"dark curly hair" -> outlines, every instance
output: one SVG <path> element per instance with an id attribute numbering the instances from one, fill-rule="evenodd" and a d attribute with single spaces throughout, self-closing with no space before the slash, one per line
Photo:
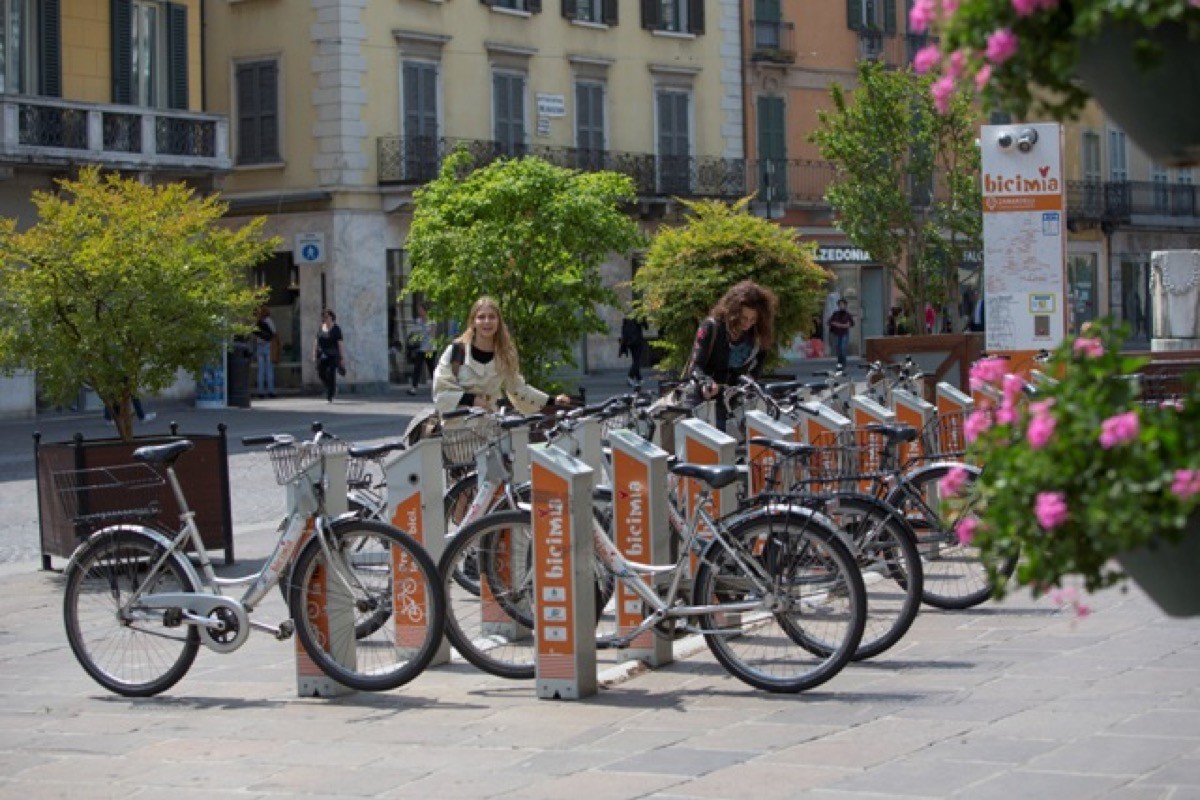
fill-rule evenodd
<path id="1" fill-rule="evenodd" d="M 743 280 L 729 289 L 713 308 L 710 314 L 718 323 L 725 323 L 731 318 L 737 318 L 743 308 L 749 307 L 756 310 L 757 318 L 755 329 L 757 343 L 760 349 L 767 350 L 774 344 L 774 318 L 778 308 L 778 299 L 774 292 L 749 280 Z"/>

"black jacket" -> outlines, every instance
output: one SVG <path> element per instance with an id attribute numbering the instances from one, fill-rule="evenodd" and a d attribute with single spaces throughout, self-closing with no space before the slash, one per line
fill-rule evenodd
<path id="1" fill-rule="evenodd" d="M 759 350 L 753 354 L 748 363 L 737 368 L 729 367 L 730 343 L 726 326 L 709 317 L 704 320 L 698 328 L 685 378 L 695 378 L 701 382 L 711 381 L 721 384 L 730 384 L 742 375 L 748 374 L 758 377 L 766 360 L 766 351 Z"/>

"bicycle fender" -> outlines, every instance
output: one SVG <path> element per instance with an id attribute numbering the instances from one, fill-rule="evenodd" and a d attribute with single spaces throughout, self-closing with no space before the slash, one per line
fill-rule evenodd
<path id="1" fill-rule="evenodd" d="M 165 550 L 170 549 L 173 540 L 156 529 L 147 526 L 132 524 L 120 524 L 103 528 L 94 532 L 77 546 L 70 557 L 65 571 L 69 571 L 76 566 L 79 555 L 84 548 L 103 537 L 109 537 L 118 532 L 131 532 L 143 535 L 151 539 Z M 204 585 L 190 559 L 181 556 L 177 553 L 175 557 L 195 586 L 199 587 Z"/>

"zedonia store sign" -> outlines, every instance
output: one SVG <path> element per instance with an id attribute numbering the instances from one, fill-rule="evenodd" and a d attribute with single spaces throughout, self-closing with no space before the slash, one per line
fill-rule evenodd
<path id="1" fill-rule="evenodd" d="M 1061 152 L 1061 126 L 1057 124 L 1027 124 L 1023 125 L 984 125 L 981 133 L 985 325 L 986 350 L 990 353 L 1032 351 L 1054 348 L 1065 336 L 1065 199 Z"/>

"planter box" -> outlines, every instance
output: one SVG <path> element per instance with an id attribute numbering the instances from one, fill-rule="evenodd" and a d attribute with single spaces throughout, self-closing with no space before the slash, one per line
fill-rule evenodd
<path id="1" fill-rule="evenodd" d="M 79 523 L 67 511 L 58 494 L 61 484 L 55 475 L 72 471 L 132 464 L 132 452 L 142 446 L 167 443 L 183 438 L 191 440 L 195 447 L 176 461 L 175 470 L 201 533 L 205 549 L 223 549 L 226 565 L 234 561 L 227 444 L 224 425 L 219 425 L 217 434 L 160 435 L 137 437 L 128 442 L 117 439 L 86 440 L 78 433 L 71 442 L 40 442 L 40 434 L 34 434 L 41 553 L 44 569 L 50 569 L 52 556 L 69 557 L 79 543 L 95 530 L 116 521 Z M 136 521 L 173 535 L 179 529 L 180 511 L 169 485 L 165 483 L 150 490 L 159 510 L 156 517 Z M 120 510 L 129 505 L 131 498 L 118 491 L 83 491 L 74 496 L 89 514 Z"/>
<path id="2" fill-rule="evenodd" d="M 902 363 L 905 356 L 912 356 L 924 374 L 926 400 L 932 400 L 936 384 L 944 381 L 963 391 L 968 391 L 971 364 L 982 355 L 984 337 L 982 333 L 969 332 L 956 334 L 935 334 L 904 336 L 876 337 L 867 338 L 865 358 L 869 361 L 881 361 L 885 363 Z"/>

